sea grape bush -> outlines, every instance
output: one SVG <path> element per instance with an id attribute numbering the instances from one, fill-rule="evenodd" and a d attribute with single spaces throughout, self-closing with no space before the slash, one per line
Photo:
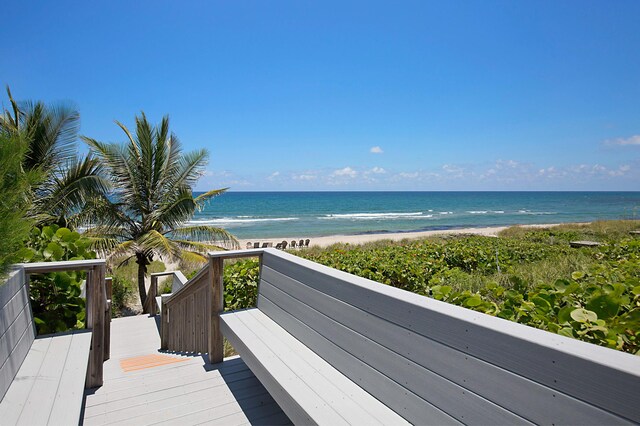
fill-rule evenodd
<path id="1" fill-rule="evenodd" d="M 246 308 L 255 306 L 257 302 L 257 290 L 259 278 L 259 261 L 251 259 L 249 260 L 241 261 L 225 266 L 223 281 L 225 286 L 224 301 L 224 309 L 228 311 Z"/>
<path id="2" fill-rule="evenodd" d="M 44 274 L 32 275 L 30 282 L 30 291 L 31 305 L 38 334 L 44 334 L 63 331 L 70 329 L 84 327 L 85 313 L 85 302 L 81 295 L 81 284 L 86 274 L 80 271 L 69 271 Z M 91 240 L 66 228 L 61 228 L 56 225 L 33 229 L 25 247 L 18 253 L 24 262 L 38 262 L 95 259 L 97 254 L 89 249 Z"/>

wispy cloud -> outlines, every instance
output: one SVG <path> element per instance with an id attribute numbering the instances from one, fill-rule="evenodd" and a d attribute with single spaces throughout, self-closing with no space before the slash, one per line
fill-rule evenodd
<path id="1" fill-rule="evenodd" d="M 306 174 L 302 173 L 304 174 L 293 175 L 292 178 L 293 180 L 306 181 L 311 181 L 316 179 L 317 177 L 316 175 L 310 174 Z"/>
<path id="2" fill-rule="evenodd" d="M 375 146 L 370 148 L 370 153 L 378 154 L 382 154 L 384 152 L 380 146 Z"/>
<path id="3" fill-rule="evenodd" d="M 604 141 L 603 145 L 612 146 L 640 146 L 640 135 L 634 135 L 627 138 L 621 138 L 608 140 Z"/>
<path id="4" fill-rule="evenodd" d="M 616 164 L 600 163 L 548 164 L 537 164 L 508 159 L 501 159 L 486 163 L 447 163 L 424 169 L 402 169 L 384 168 L 377 166 L 368 168 L 351 166 L 324 169 L 273 171 L 261 176 L 237 175 L 228 171 L 208 172 L 199 183 L 199 188 L 224 187 L 230 186 L 234 189 L 285 189 L 318 190 L 335 187 L 357 190 L 473 190 L 481 189 L 508 190 L 534 189 L 549 190 L 580 188 L 610 188 L 613 184 L 617 188 L 634 188 L 634 183 L 640 179 L 640 159 L 630 160 Z"/>
<path id="5" fill-rule="evenodd" d="M 350 167 L 344 167 L 346 168 L 339 169 L 334 171 L 331 175 L 331 176 L 336 177 L 344 177 L 355 178 L 358 174 L 358 172 Z"/>

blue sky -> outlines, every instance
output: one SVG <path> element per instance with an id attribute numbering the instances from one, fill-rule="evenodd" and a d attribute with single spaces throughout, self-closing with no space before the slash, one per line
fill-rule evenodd
<path id="1" fill-rule="evenodd" d="M 82 115 L 82 134 L 106 141 L 124 141 L 113 119 L 132 126 L 134 115 L 143 109 L 154 123 L 169 113 L 172 128 L 187 150 L 205 147 L 212 153 L 207 171 L 198 184 L 198 190 L 226 186 L 238 191 L 257 190 L 639 190 L 640 175 L 640 1 L 454 1 L 352 2 L 262 1 L 195 2 L 145 1 L 129 2 L 25 1 L 3 4 L 0 84 L 10 85 L 15 98 L 73 102 Z"/>

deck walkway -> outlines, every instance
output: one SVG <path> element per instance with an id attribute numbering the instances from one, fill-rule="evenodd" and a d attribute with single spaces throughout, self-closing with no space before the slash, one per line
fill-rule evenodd
<path id="1" fill-rule="evenodd" d="M 174 424 L 186 425 L 207 424 L 239 425 L 244 424 L 290 424 L 289 420 L 272 398 L 239 357 L 225 359 L 224 363 L 213 365 L 207 364 L 203 357 L 159 352 L 160 340 L 155 317 L 138 316 L 112 320 L 111 329 L 111 358 L 104 365 L 104 385 L 94 391 L 87 391 L 84 407 L 84 425 L 124 424 L 129 425 Z"/>

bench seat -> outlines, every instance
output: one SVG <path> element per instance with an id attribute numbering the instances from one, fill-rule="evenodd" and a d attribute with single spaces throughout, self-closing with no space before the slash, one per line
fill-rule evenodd
<path id="1" fill-rule="evenodd" d="M 14 424 L 35 425 L 64 425 L 77 424 L 80 419 L 91 341 L 91 330 L 86 330 L 76 331 L 39 337 L 35 339 L 27 355 L 0 404 L 0 422 L 4 425 Z"/>
<path id="2" fill-rule="evenodd" d="M 397 425 L 408 424 L 406 420 L 371 395 L 290 334 L 263 312 L 256 308 L 226 313 L 221 315 L 221 327 L 224 335 L 242 356 L 244 361 L 291 419 L 294 424 L 392 424 Z"/>

